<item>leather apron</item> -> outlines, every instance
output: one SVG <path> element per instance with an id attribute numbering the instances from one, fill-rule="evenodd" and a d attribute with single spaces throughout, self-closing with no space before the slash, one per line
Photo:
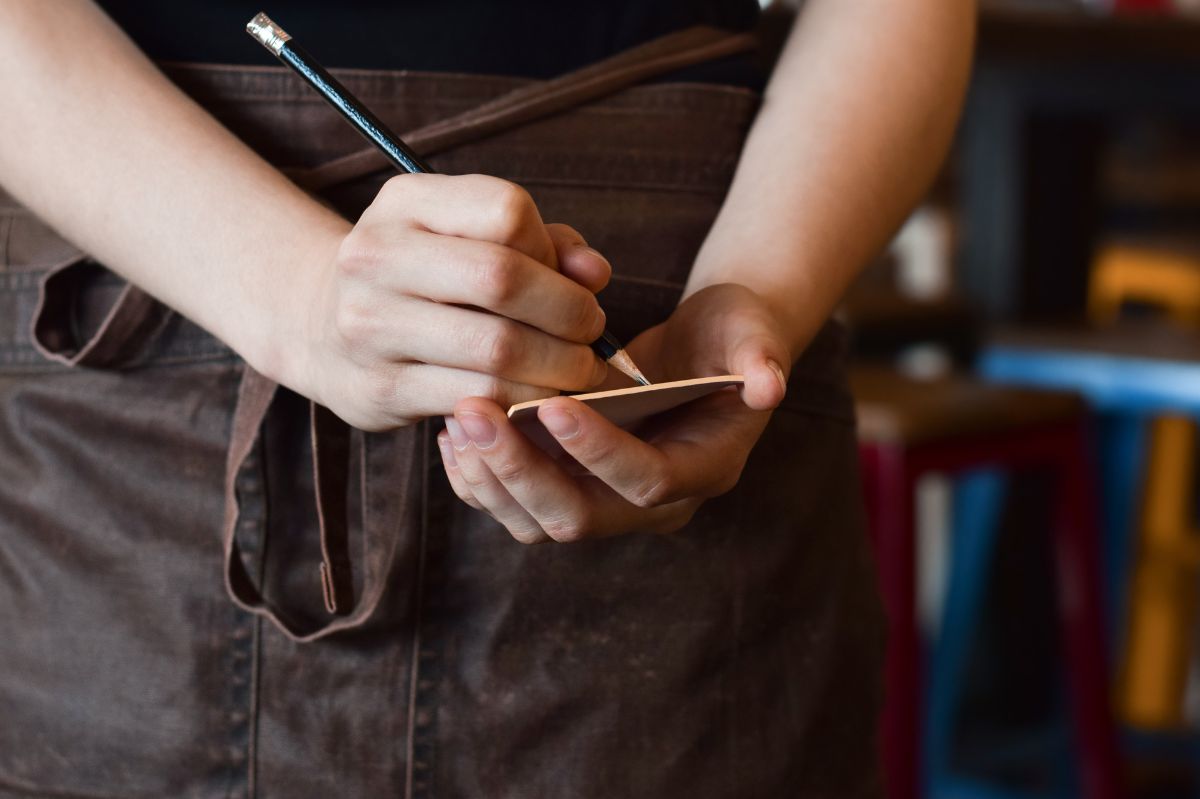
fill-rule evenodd
<path id="1" fill-rule="evenodd" d="M 457 501 L 441 472 L 432 420 L 386 434 L 364 434 L 254 372 L 222 343 L 93 262 L 8 197 L 0 193 L 0 797 L 803 797 L 876 796 L 875 725 L 881 695 L 882 619 L 865 541 L 850 398 L 843 377 L 844 333 L 827 325 L 794 367 L 787 395 L 731 493 L 706 503 L 683 532 L 523 547 L 488 517 Z M 697 29 L 669 36 L 556 80 L 345 70 L 337 76 L 444 173 L 491 173 L 525 185 L 548 220 L 567 221 L 610 258 L 616 273 L 601 298 L 612 330 L 624 340 L 669 316 L 729 184 L 758 99 L 746 89 L 696 84 L 632 85 L 683 66 L 746 49 L 747 37 Z M 305 86 L 280 68 L 166 66 L 169 76 L 258 152 L 353 219 L 389 175 L 385 163 Z"/>

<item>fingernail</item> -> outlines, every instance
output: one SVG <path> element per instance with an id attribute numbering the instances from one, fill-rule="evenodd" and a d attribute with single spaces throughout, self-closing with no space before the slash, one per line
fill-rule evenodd
<path id="1" fill-rule="evenodd" d="M 454 449 L 448 437 L 439 435 L 436 439 L 443 458 L 448 466 L 454 467 L 457 466 L 456 458 L 454 453 Z"/>
<path id="2" fill-rule="evenodd" d="M 496 426 L 486 417 L 477 413 L 465 412 L 456 417 L 472 442 L 480 449 L 487 449 L 495 443 L 497 435 Z"/>
<path id="3" fill-rule="evenodd" d="M 445 417 L 445 422 L 447 431 L 453 444 L 453 448 L 461 451 L 465 449 L 470 442 L 462 427 L 454 417 Z"/>
<path id="4" fill-rule="evenodd" d="M 775 360 L 768 359 L 767 364 L 774 373 L 778 381 L 782 391 L 786 394 L 787 388 L 787 380 L 780 365 Z"/>
<path id="5" fill-rule="evenodd" d="M 557 438 L 561 440 L 567 440 L 576 436 L 579 431 L 579 423 L 577 417 L 568 411 L 555 407 L 544 407 L 538 415 L 544 426 Z"/>

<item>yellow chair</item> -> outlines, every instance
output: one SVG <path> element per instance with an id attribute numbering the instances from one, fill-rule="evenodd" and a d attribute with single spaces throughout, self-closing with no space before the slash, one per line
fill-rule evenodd
<path id="1" fill-rule="evenodd" d="M 1156 419 L 1152 427 L 1139 533 L 1139 549 L 1131 585 L 1124 654 L 1118 677 L 1117 712 L 1124 721 L 1137 728 L 1161 730 L 1184 727 L 1183 701 L 1186 690 L 1197 611 L 1200 601 L 1200 538 L 1192 526 L 1192 492 L 1196 445 L 1196 425 L 1187 417 L 1166 416 Z M 1200 258 L 1171 250 L 1115 244 L 1103 249 L 1094 264 L 1089 287 L 1089 316 L 1097 322 L 1115 322 L 1125 304 L 1135 302 L 1158 307 L 1175 323 L 1200 328 Z"/>

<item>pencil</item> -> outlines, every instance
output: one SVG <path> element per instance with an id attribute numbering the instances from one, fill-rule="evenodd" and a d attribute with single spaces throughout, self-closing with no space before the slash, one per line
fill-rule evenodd
<path id="1" fill-rule="evenodd" d="M 301 77 L 339 112 L 358 132 L 378 147 L 397 169 L 410 173 L 430 173 L 435 172 L 376 116 L 371 112 L 281 28 L 263 13 L 258 13 L 247 25 L 246 31 Z M 615 336 L 606 330 L 590 346 L 599 357 L 641 385 L 650 384 Z"/>

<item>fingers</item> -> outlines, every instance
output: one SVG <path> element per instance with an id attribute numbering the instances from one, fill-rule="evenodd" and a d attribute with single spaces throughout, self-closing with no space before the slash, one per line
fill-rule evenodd
<path id="1" fill-rule="evenodd" d="M 388 368 L 367 371 L 364 382 L 348 387 L 359 403 L 370 410 L 362 419 L 342 417 L 350 423 L 365 430 L 378 430 L 408 424 L 418 419 L 452 414 L 456 404 L 465 397 L 482 397 L 506 408 L 514 404 L 552 396 L 559 393 L 552 389 L 515 382 L 480 373 L 424 364 L 398 364 Z M 420 386 L 420 391 L 413 392 L 413 386 Z"/>
<path id="2" fill-rule="evenodd" d="M 761 426 L 761 420 L 746 412 L 734 394 L 724 396 L 714 395 L 692 404 L 691 417 L 696 420 L 691 426 L 680 424 L 674 434 L 648 443 L 621 429 L 583 404 L 567 397 L 551 398 L 539 408 L 538 419 L 572 457 L 627 501 L 641 508 L 654 508 L 687 498 L 715 496 L 732 488 Z"/>
<path id="3" fill-rule="evenodd" d="M 395 361 L 412 361 L 493 375 L 513 382 L 568 391 L 582 391 L 599 384 L 608 372 L 605 365 L 588 346 L 566 341 L 507 318 L 470 309 L 409 298 L 405 298 L 394 306 L 355 320 L 350 329 L 342 328 L 350 347 L 371 357 Z"/>
<path id="4" fill-rule="evenodd" d="M 588 344 L 600 336 L 607 320 L 594 295 L 586 287 L 519 252 L 497 244 L 435 235 L 416 231 L 371 229 L 350 234 L 356 239 L 351 250 L 343 253 L 338 265 L 349 279 L 344 282 L 353 293 L 342 305 L 351 308 L 377 306 L 382 290 L 444 303 L 473 306 L 522 322 L 559 338 Z"/>
<path id="5" fill-rule="evenodd" d="M 550 538 L 538 522 L 509 492 L 498 478 L 476 454 L 479 448 L 494 448 L 495 430 L 486 416 L 464 412 L 460 417 L 446 416 L 446 428 L 452 451 L 443 454 L 444 462 L 454 458 L 454 466 L 446 470 L 456 493 L 468 503 L 485 510 L 508 529 L 511 535 L 522 543 L 539 543 Z"/>
<path id="6" fill-rule="evenodd" d="M 451 176 L 432 174 L 406 174 L 390 179 L 380 193 L 380 210 L 405 217 L 430 232 L 493 243 L 512 248 L 551 268 L 557 268 L 556 251 L 535 204 L 527 191 L 516 184 L 494 177 L 482 175 Z"/>
<path id="7" fill-rule="evenodd" d="M 477 500 L 464 479 L 459 468 L 453 444 L 448 431 L 444 430 L 437 435 L 437 441 L 443 464 L 444 470 L 454 493 L 465 503 L 478 510 L 484 510 L 482 504 Z"/>
<path id="8" fill-rule="evenodd" d="M 593 293 L 607 283 L 611 268 L 574 230 L 562 225 L 545 226 L 529 193 L 512 183 L 480 175 L 455 177 L 425 174 L 400 176 L 388 182 L 339 247 L 325 285 L 314 292 L 313 307 L 300 310 L 311 329 L 309 349 L 297 370 L 314 384 L 310 391 L 348 422 L 369 431 L 407 424 L 420 417 L 448 413 L 463 396 L 483 396 L 505 405 L 547 396 L 558 390 L 584 390 L 602 379 L 606 369 L 584 346 L 599 339 L 607 323 Z M 558 272 L 560 253 L 567 273 Z"/>
<path id="9" fill-rule="evenodd" d="M 559 272 L 583 286 L 592 293 L 597 293 L 605 288 L 611 277 L 612 269 L 607 259 L 598 252 L 588 246 L 582 235 L 567 225 L 555 223 L 545 225 L 557 251 Z"/>
<path id="10" fill-rule="evenodd" d="M 503 523 L 520 540 L 534 540 L 539 533 L 561 543 L 639 529 L 645 531 L 675 529 L 695 507 L 665 506 L 643 509 L 630 504 L 602 483 L 590 478 L 575 478 L 512 426 L 500 407 L 482 400 L 468 399 L 458 405 L 453 419 L 446 420 L 453 440 L 457 434 L 466 438 L 455 448 L 456 468 L 463 484 L 481 505 Z M 529 526 L 536 523 L 536 532 Z"/>
<path id="11" fill-rule="evenodd" d="M 578 232 L 563 224 L 543 224 L 540 213 L 528 192 L 518 185 L 502 179 L 484 175 L 447 176 L 443 175 L 419 174 L 396 176 L 380 192 L 384 207 L 404 216 L 429 232 L 498 244 L 514 249 L 547 266 L 562 271 L 594 293 L 603 288 L 612 272 L 607 260 L 589 247 Z M 564 254 L 569 262 L 563 265 Z"/>

